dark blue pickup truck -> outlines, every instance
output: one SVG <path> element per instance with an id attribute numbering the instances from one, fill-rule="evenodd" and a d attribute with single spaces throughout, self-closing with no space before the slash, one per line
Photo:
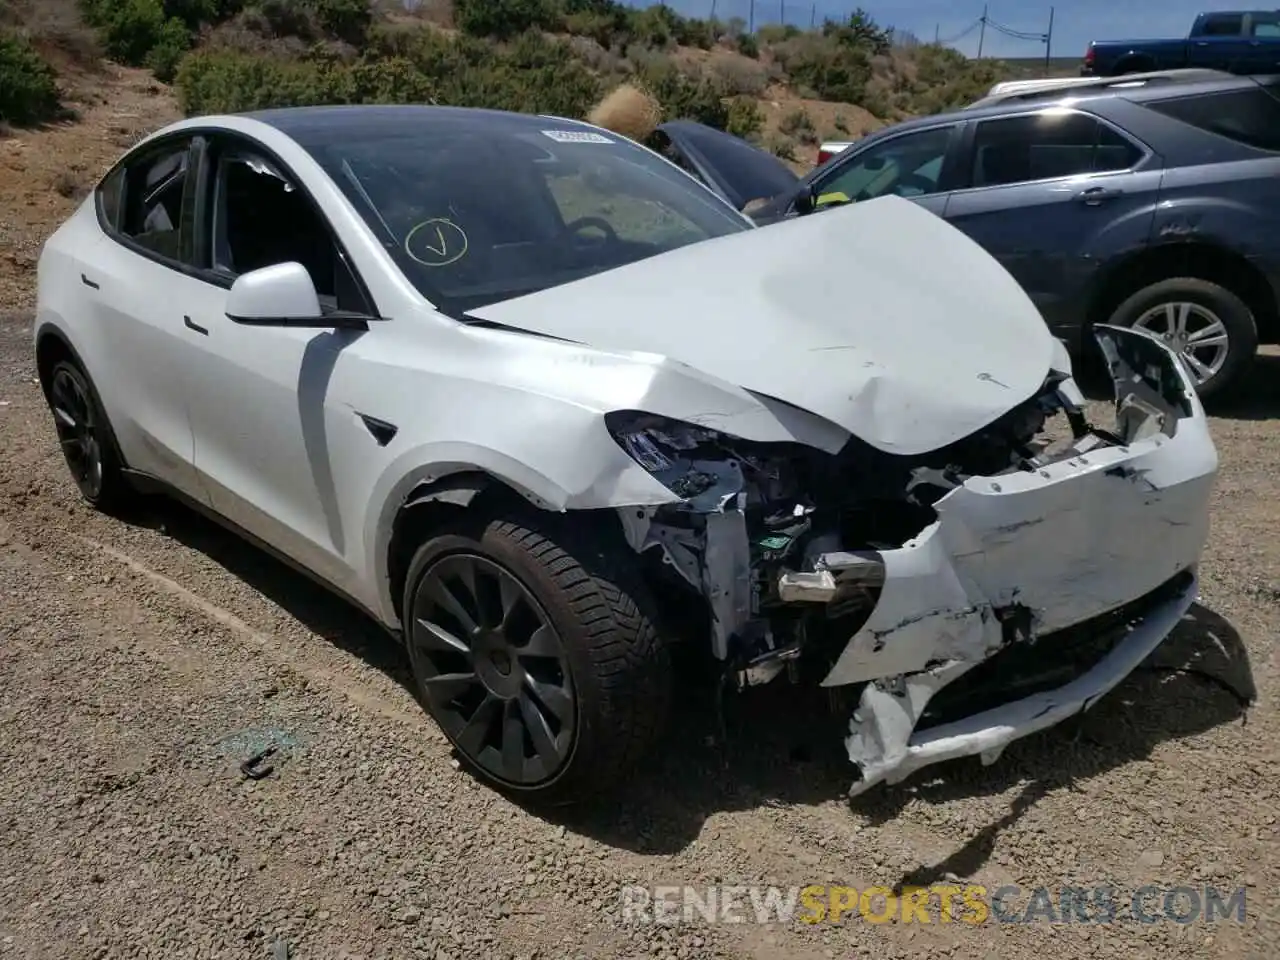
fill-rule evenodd
<path id="1" fill-rule="evenodd" d="M 1265 11 L 1236 11 L 1203 13 L 1196 17 L 1188 37 L 1180 39 L 1115 40 L 1091 42 L 1085 55 L 1081 75 L 1105 77 L 1150 71 L 1184 68 L 1209 68 L 1240 74 L 1280 73 L 1280 10 Z"/>

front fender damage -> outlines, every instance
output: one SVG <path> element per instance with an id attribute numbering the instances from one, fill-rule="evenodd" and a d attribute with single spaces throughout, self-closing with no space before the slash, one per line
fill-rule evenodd
<path id="1" fill-rule="evenodd" d="M 629 543 L 639 553 L 656 552 L 676 578 L 704 598 L 713 653 L 741 688 L 770 680 L 831 638 L 821 686 L 846 688 L 858 697 L 844 744 L 858 775 L 853 795 L 942 760 L 973 755 L 992 763 L 1009 743 L 1090 707 L 1163 641 L 1196 598 L 1195 569 L 1208 532 L 1208 504 L 1218 461 L 1195 390 L 1173 353 L 1147 334 L 1101 326 L 1096 332 L 1116 385 L 1114 427 L 1089 425 L 1081 395 L 1067 374 L 1052 374 L 1042 392 L 976 437 L 924 458 L 878 456 L 854 440 L 841 455 L 808 461 L 791 448 L 741 444 L 705 433 L 677 437 L 671 428 L 628 434 L 620 441 L 682 500 L 674 505 L 619 510 Z M 1070 430 L 1056 441 L 1045 437 L 1046 418 L 1062 414 Z"/>

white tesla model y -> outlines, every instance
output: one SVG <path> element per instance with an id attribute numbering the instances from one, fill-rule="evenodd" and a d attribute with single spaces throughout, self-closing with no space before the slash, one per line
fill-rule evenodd
<path id="1" fill-rule="evenodd" d="M 846 743 L 858 792 L 939 760 L 978 753 L 989 762 L 1010 742 L 1090 706 L 1164 639 L 1194 600 L 1217 458 L 1194 388 L 1172 352 L 1139 331 L 1098 330 L 1117 390 L 1114 423 L 1090 422 L 1064 353 L 1016 282 L 975 244 L 928 211 L 892 197 L 760 229 L 658 153 L 582 122 L 478 110 L 393 106 L 308 108 L 191 119 L 163 129 L 127 153 L 46 245 L 40 260 L 35 357 L 68 466 L 87 501 L 113 511 L 139 491 L 162 489 L 209 513 L 344 594 L 405 642 L 423 704 L 473 771 L 502 790 L 565 801 L 611 785 L 661 730 L 671 678 L 670 642 L 694 637 L 738 687 L 787 676 L 853 693 Z"/>

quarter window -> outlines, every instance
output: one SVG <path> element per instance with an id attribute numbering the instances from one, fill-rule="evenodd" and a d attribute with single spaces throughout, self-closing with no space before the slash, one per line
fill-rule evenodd
<path id="1" fill-rule="evenodd" d="M 1265 38 L 1280 38 L 1280 16 L 1263 14 L 1254 14 L 1252 19 L 1251 32 L 1254 37 Z"/>
<path id="2" fill-rule="evenodd" d="M 1180 98 L 1145 102 L 1146 108 L 1197 128 L 1255 148 L 1271 151 L 1280 151 L 1280 99 L 1261 85 L 1247 89 Z"/>
<path id="3" fill-rule="evenodd" d="M 872 146 L 852 156 L 817 185 L 814 192 L 819 201 L 833 194 L 841 194 L 850 201 L 859 201 L 890 194 L 907 197 L 921 196 L 937 192 L 953 127 L 947 126 L 902 135 Z"/>
<path id="4" fill-rule="evenodd" d="M 979 124 L 975 136 L 972 182 L 974 187 L 1006 185 L 1128 169 L 1141 158 L 1141 151 L 1129 141 L 1093 117 L 1073 112 L 1046 111 L 1042 113 L 985 121 Z"/>

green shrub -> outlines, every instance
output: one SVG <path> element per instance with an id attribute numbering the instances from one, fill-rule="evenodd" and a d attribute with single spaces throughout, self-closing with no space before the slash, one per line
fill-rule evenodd
<path id="1" fill-rule="evenodd" d="M 718 129 L 725 129 L 729 119 L 729 108 L 722 85 L 706 75 L 684 73 L 668 60 L 649 62 L 638 74 L 639 81 L 660 103 L 665 119 L 683 118 L 693 120 Z"/>
<path id="2" fill-rule="evenodd" d="M 743 33 L 736 37 L 736 43 L 738 52 L 744 56 L 754 59 L 758 58 L 760 54 L 759 44 L 756 38 L 753 34 Z"/>
<path id="3" fill-rule="evenodd" d="M 191 31 L 180 19 L 170 17 L 162 26 L 153 45 L 147 52 L 143 60 L 143 65 L 152 70 L 156 77 L 163 82 L 171 82 L 175 76 L 178 64 L 188 51 L 191 44 Z"/>
<path id="4" fill-rule="evenodd" d="M 756 100 L 746 97 L 735 97 L 729 102 L 725 126 L 726 132 L 745 139 L 753 139 L 760 133 L 764 124 L 764 116 Z"/>
<path id="5" fill-rule="evenodd" d="M 342 78 L 331 64 L 315 61 L 300 61 L 258 56 L 234 51 L 198 51 L 185 57 L 178 70 L 176 79 L 181 107 L 188 115 L 243 111 L 267 108 L 341 102 Z"/>
<path id="6" fill-rule="evenodd" d="M 817 33 L 790 39 L 775 48 L 775 56 L 792 81 L 822 99 L 860 104 L 866 96 L 866 86 L 872 75 L 872 69 L 869 52 L 861 47 L 832 42 Z"/>
<path id="7" fill-rule="evenodd" d="M 509 39 L 531 29 L 549 29 L 558 25 L 557 18 L 558 12 L 550 0 L 454 0 L 454 21 L 460 31 L 471 36 Z"/>
<path id="8" fill-rule="evenodd" d="M 7 32 L 0 32 L 0 122 L 22 125 L 39 123 L 56 117 L 62 111 L 53 69 L 41 58 L 25 39 Z"/>
<path id="9" fill-rule="evenodd" d="M 448 104 L 582 117 L 601 93 L 598 79 L 576 58 L 567 44 L 529 32 L 505 47 L 463 35 L 454 37 L 427 29 L 380 29 L 372 33 L 370 49 L 353 64 L 325 57 L 291 60 L 230 50 L 200 50 L 188 56 L 179 68 L 177 82 L 182 108 L 189 114 L 325 103 L 399 103 L 431 101 Z"/>
<path id="10" fill-rule="evenodd" d="M 317 21 L 327 37 L 343 41 L 355 45 L 363 44 L 373 20 L 373 14 L 369 0 L 303 0 L 313 10 Z"/>
<path id="11" fill-rule="evenodd" d="M 86 20 L 100 32 L 107 55 L 112 59 L 131 66 L 142 66 L 150 50 L 158 44 L 165 30 L 167 18 L 161 0 L 82 0 Z"/>

